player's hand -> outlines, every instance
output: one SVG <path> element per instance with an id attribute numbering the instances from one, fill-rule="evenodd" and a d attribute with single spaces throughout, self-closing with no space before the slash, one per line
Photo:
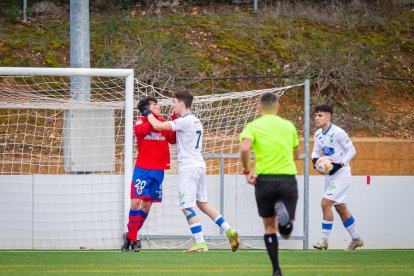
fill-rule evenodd
<path id="1" fill-rule="evenodd" d="M 141 107 L 139 110 L 142 115 L 146 117 L 150 114 L 152 114 L 151 110 L 148 108 L 144 106 L 145 107 Z"/>
<path id="2" fill-rule="evenodd" d="M 315 168 L 316 163 L 319 158 L 316 158 L 316 157 L 312 159 L 313 167 L 316 171 L 316 166 Z"/>
<path id="3" fill-rule="evenodd" d="M 335 162 L 332 163 L 333 167 L 329 172 L 329 175 L 331 175 L 335 174 L 338 170 L 342 168 L 344 166 L 340 163 L 333 163 Z"/>
<path id="4" fill-rule="evenodd" d="M 254 185 L 256 185 L 256 177 L 254 176 L 250 173 L 251 174 L 244 175 L 246 176 L 246 180 L 249 184 Z"/>
<path id="5" fill-rule="evenodd" d="M 177 119 L 179 117 L 172 111 L 170 115 L 171 121 L 173 121 Z"/>

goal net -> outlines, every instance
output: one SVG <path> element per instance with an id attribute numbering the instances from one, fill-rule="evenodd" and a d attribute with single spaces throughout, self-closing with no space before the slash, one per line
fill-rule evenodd
<path id="1" fill-rule="evenodd" d="M 132 129 L 134 82 L 133 70 L 107 69 L 0 68 L 0 240 L 0 248 L 68 249 L 91 248 L 112 248 L 119 243 L 119 236 L 124 228 L 125 179 L 131 178 L 130 168 L 132 164 Z"/>
<path id="2" fill-rule="evenodd" d="M 122 242 L 120 238 L 126 227 L 126 215 L 129 209 L 129 187 L 132 175 L 133 160 L 136 156 L 136 147 L 133 143 L 133 121 L 139 114 L 135 108 L 138 100 L 150 94 L 158 99 L 164 117 L 168 118 L 171 110 L 173 92 L 160 89 L 133 79 L 133 70 L 96 69 L 0 68 L 0 203 L 0 248 L 67 249 L 100 249 L 119 248 Z M 280 97 L 285 91 L 304 85 L 299 84 L 284 87 L 241 92 L 196 96 L 193 103 L 193 111 L 202 121 L 204 129 L 203 153 L 207 164 L 207 183 L 210 203 L 222 212 L 229 222 L 247 237 L 261 236 L 263 232 L 257 214 L 253 191 L 239 174 L 241 170 L 237 154 L 239 145 L 238 136 L 245 124 L 258 116 L 257 106 L 261 93 L 270 92 Z M 164 181 L 163 203 L 154 205 L 139 235 L 148 248 L 173 248 L 188 245 L 191 239 L 186 222 L 180 210 L 175 189 L 177 168 L 175 146 L 171 146 L 172 166 Z M 223 233 L 206 217 L 202 217 L 203 230 L 212 246 L 222 244 Z"/>
<path id="3" fill-rule="evenodd" d="M 230 224 L 241 233 L 242 248 L 264 248 L 262 222 L 258 215 L 253 187 L 246 184 L 238 154 L 239 146 L 239 134 L 247 123 L 259 116 L 258 106 L 261 95 L 268 92 L 280 97 L 288 90 L 303 89 L 304 83 L 288 86 L 257 90 L 195 96 L 191 110 L 202 122 L 204 131 L 202 151 L 206 162 L 207 174 L 207 189 L 208 199 L 212 206 L 219 210 Z M 186 221 L 179 207 L 176 191 L 177 171 L 176 149 L 174 145 L 169 147 L 173 157 L 171 163 L 171 170 L 166 172 L 166 177 L 163 184 L 163 203 L 151 209 L 149 216 L 140 232 L 141 239 L 144 245 L 150 248 L 184 248 L 191 245 L 192 239 Z M 149 95 L 156 97 L 161 108 L 162 115 L 167 119 L 171 113 L 173 91 L 158 88 L 136 80 L 136 100 Z M 201 216 L 203 231 L 207 238 L 207 244 L 213 248 L 228 248 L 228 242 L 226 237 L 208 217 L 198 211 L 197 214 Z M 293 233 L 300 240 L 299 236 L 303 235 L 301 221 L 299 226 Z M 297 209 L 304 207 L 300 202 Z M 298 220 L 303 218 L 300 213 Z"/>

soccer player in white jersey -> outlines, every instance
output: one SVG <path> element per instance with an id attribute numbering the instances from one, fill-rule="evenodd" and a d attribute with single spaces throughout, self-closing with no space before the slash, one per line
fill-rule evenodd
<path id="1" fill-rule="evenodd" d="M 325 185 L 324 194 L 321 203 L 323 213 L 322 230 L 322 236 L 320 241 L 314 244 L 314 248 L 322 250 L 328 248 L 328 241 L 332 228 L 334 218 L 332 208 L 333 205 L 341 218 L 343 225 L 351 236 L 352 240 L 347 249 L 353 250 L 364 245 L 356 226 L 355 220 L 348 208 L 345 202 L 345 194 L 351 183 L 351 171 L 349 163 L 356 153 L 355 147 L 345 131 L 339 127 L 331 123 L 331 119 L 333 112 L 332 108 L 328 105 L 320 105 L 315 107 L 315 123 L 318 128 L 314 136 L 314 146 L 312 154 L 312 161 L 314 166 L 321 153 L 333 160 L 333 167 L 329 173 L 325 178 Z"/>
<path id="2" fill-rule="evenodd" d="M 171 130 L 176 131 L 178 160 L 178 194 L 180 206 L 187 220 L 194 239 L 194 245 L 189 249 L 184 252 L 204 252 L 209 251 L 205 242 L 199 217 L 193 208 L 197 206 L 200 210 L 211 218 L 226 234 L 229 240 L 233 252 L 237 250 L 239 246 L 238 233 L 235 229 L 231 228 L 221 214 L 208 203 L 206 188 L 206 165 L 201 153 L 202 147 L 203 127 L 201 121 L 191 113 L 190 107 L 193 101 L 193 95 L 185 91 L 175 93 L 173 101 L 173 112 L 178 118 L 172 121 L 166 122 L 160 122 L 152 115 L 147 116 L 149 121 L 156 130 Z"/>

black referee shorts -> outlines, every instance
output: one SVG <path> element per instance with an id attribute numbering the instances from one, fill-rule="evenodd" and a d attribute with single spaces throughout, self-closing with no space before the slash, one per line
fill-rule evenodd
<path id="1" fill-rule="evenodd" d="M 288 211 L 291 220 L 294 220 L 295 216 L 296 205 L 298 198 L 298 192 L 297 183 L 296 179 L 294 175 L 258 175 L 256 180 L 255 191 L 255 195 L 259 213 L 260 217 L 271 217 L 275 216 L 275 202 L 282 201 L 285 205 Z"/>

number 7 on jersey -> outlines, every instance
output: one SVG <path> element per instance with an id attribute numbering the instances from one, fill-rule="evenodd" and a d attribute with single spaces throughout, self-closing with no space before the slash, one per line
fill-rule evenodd
<path id="1" fill-rule="evenodd" d="M 200 130 L 196 131 L 196 134 L 198 134 L 197 143 L 195 149 L 198 149 L 201 136 L 202 132 L 203 131 Z"/>

